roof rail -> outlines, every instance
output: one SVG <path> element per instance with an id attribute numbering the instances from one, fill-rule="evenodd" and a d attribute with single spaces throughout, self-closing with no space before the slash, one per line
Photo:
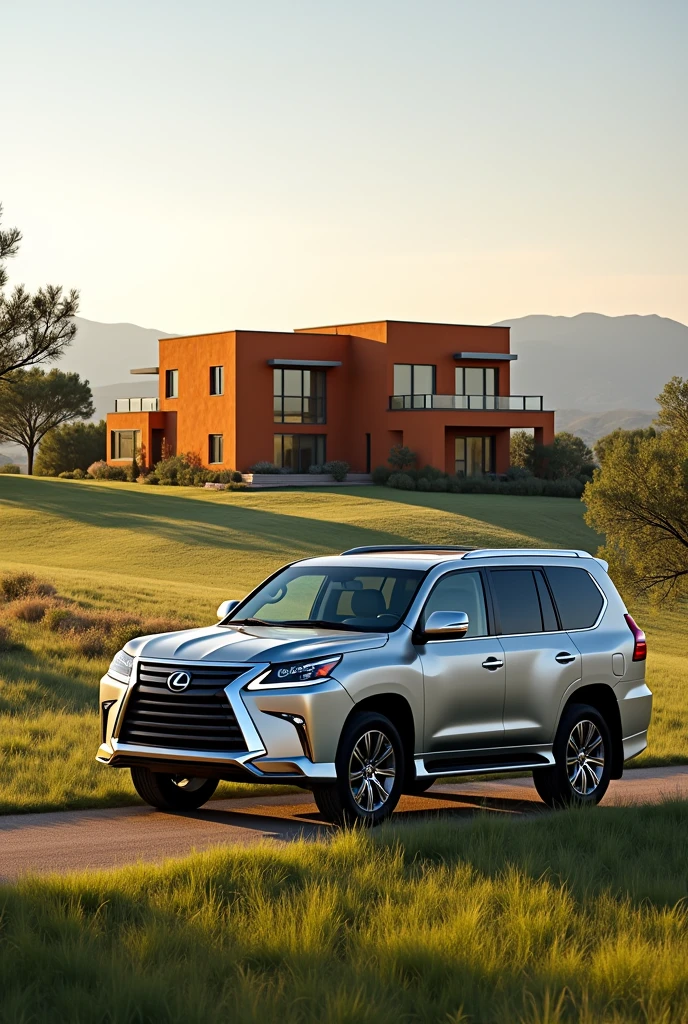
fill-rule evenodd
<path id="1" fill-rule="evenodd" d="M 463 557 L 470 559 L 477 558 L 504 557 L 545 556 L 550 557 L 554 556 L 570 558 L 594 558 L 590 553 L 582 550 L 570 549 L 544 549 L 526 548 L 504 549 L 489 549 L 474 549 Z"/>
<path id="2" fill-rule="evenodd" d="M 354 547 L 341 553 L 342 556 L 354 555 L 371 553 L 436 552 L 446 552 L 463 553 L 475 551 L 473 548 L 459 546 L 423 544 L 399 544 L 395 545 L 375 545 Z"/>

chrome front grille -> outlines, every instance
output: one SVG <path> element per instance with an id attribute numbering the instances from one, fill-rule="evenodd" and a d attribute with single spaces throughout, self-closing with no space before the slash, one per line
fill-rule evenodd
<path id="1" fill-rule="evenodd" d="M 245 739 L 224 690 L 229 683 L 248 670 L 251 666 L 206 666 L 201 663 L 165 665 L 149 662 L 140 662 L 137 683 L 129 698 L 118 740 L 124 743 L 165 748 L 214 752 L 242 752 L 246 750 Z M 188 672 L 192 681 L 184 692 L 171 692 L 166 685 L 169 676 L 179 671 Z"/>

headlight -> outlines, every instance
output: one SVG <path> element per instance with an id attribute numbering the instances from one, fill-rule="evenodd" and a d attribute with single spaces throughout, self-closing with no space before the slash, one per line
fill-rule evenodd
<path id="1" fill-rule="evenodd" d="M 108 674 L 123 682 L 128 682 L 130 678 L 133 666 L 134 658 L 121 649 L 113 658 L 108 669 Z"/>
<path id="2" fill-rule="evenodd" d="M 328 677 L 341 660 L 342 655 L 336 655 L 314 661 L 293 663 L 275 664 L 263 675 L 254 680 L 248 685 L 247 689 L 254 690 L 268 687 L 272 688 L 289 687 L 296 685 L 314 685 Z"/>

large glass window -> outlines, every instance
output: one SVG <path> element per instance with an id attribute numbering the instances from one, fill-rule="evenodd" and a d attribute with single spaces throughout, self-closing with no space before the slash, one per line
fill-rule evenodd
<path id="1" fill-rule="evenodd" d="M 209 434 L 209 453 L 208 458 L 209 464 L 220 463 L 224 462 L 223 455 L 223 434 Z"/>
<path id="2" fill-rule="evenodd" d="M 555 598 L 563 629 L 583 629 L 592 627 L 598 618 L 603 605 L 603 596 L 587 571 L 571 567 L 547 567 L 546 573 Z"/>
<path id="3" fill-rule="evenodd" d="M 423 570 L 348 566 L 303 566 L 295 565 L 285 569 L 263 585 L 240 606 L 226 625 L 256 617 L 272 624 L 285 624 L 316 628 L 326 626 L 334 628 L 370 631 L 388 631 L 397 627 L 405 614 L 424 575 Z"/>
<path id="4" fill-rule="evenodd" d="M 141 449 L 141 432 L 138 430 L 111 431 L 111 460 L 119 460 L 132 459 Z"/>
<path id="5" fill-rule="evenodd" d="M 504 635 L 532 633 L 542 632 L 543 624 L 540 603 L 533 571 L 529 569 L 492 570 L 490 578 L 496 608 L 498 632 Z"/>
<path id="6" fill-rule="evenodd" d="M 326 396 L 325 371 L 304 369 L 273 369 L 274 422 L 301 423 L 326 423 Z"/>
<path id="7" fill-rule="evenodd" d="M 455 442 L 455 472 L 460 476 L 477 476 L 493 472 L 494 460 L 494 438 L 490 436 L 478 436 L 474 437 L 456 437 Z"/>
<path id="8" fill-rule="evenodd" d="M 469 627 L 466 637 L 479 637 L 488 635 L 486 610 L 483 586 L 480 573 L 472 571 L 462 571 L 442 578 L 437 584 L 430 595 L 424 609 L 423 618 L 424 623 L 431 613 L 437 611 L 457 612 L 462 611 L 469 616 Z"/>
<path id="9" fill-rule="evenodd" d="M 498 393 L 498 370 L 494 368 L 480 367 L 456 367 L 455 372 L 455 394 L 467 397 L 466 407 L 478 409 L 496 409 L 498 404 L 496 397 Z"/>
<path id="10" fill-rule="evenodd" d="M 435 394 L 435 366 L 430 364 L 394 364 L 394 397 L 403 398 L 403 402 L 394 402 L 392 407 L 409 408 L 424 408 L 426 404 L 426 397 Z"/>
<path id="11" fill-rule="evenodd" d="M 283 468 L 291 470 L 296 473 L 307 473 L 311 465 L 322 465 L 326 460 L 326 435 L 322 434 L 313 435 L 303 434 L 274 434 L 274 463 Z"/>
<path id="12" fill-rule="evenodd" d="M 209 392 L 211 396 L 219 396 L 224 394 L 224 370 L 223 366 L 210 366 L 210 385 Z"/>
<path id="13" fill-rule="evenodd" d="M 165 392 L 166 398 L 174 398 L 178 397 L 178 369 L 168 369 L 165 374 Z"/>

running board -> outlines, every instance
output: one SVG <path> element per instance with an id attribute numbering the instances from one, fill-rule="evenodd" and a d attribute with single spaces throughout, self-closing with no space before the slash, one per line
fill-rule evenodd
<path id="1" fill-rule="evenodd" d="M 510 755 L 498 760 L 492 759 L 488 760 L 484 757 L 457 758 L 427 757 L 420 759 L 416 759 L 416 777 L 460 775 L 495 773 L 506 772 L 515 772 L 547 766 L 554 764 L 553 758 L 537 753 L 530 753 L 522 755 Z"/>

